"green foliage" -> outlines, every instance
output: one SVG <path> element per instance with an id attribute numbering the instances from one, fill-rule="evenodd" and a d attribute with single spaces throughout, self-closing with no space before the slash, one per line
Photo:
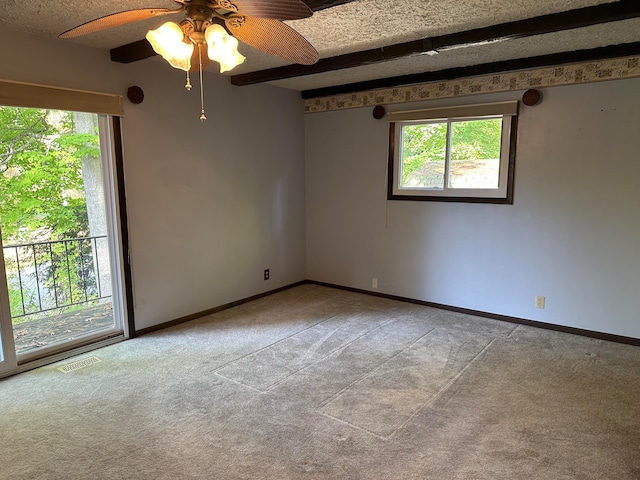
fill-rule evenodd
<path id="1" fill-rule="evenodd" d="M 445 159 L 447 123 L 431 123 L 429 124 L 407 125 L 403 127 L 402 144 L 402 160 L 403 184 L 409 176 L 426 162 L 444 162 Z"/>
<path id="2" fill-rule="evenodd" d="M 74 113 L 70 112 L 23 108 L 0 107 L 0 216 L 4 245 L 81 237 L 89 234 L 88 221 L 82 173 L 82 158 L 99 157 L 99 134 L 80 134 L 75 131 Z M 55 308 L 56 304 L 63 305 L 85 300 L 94 296 L 95 280 L 91 247 L 89 243 L 70 242 L 39 245 L 34 247 L 4 248 L 12 315 L 28 315 L 43 309 Z M 13 320 L 17 324 L 21 320 L 34 318 L 29 316 Z M 18 259 L 21 267 L 20 278 L 18 271 Z"/>
<path id="3" fill-rule="evenodd" d="M 5 250 L 5 260 L 8 282 L 10 306 L 14 324 L 52 314 L 60 314 L 59 306 L 64 306 L 66 311 L 82 308 L 74 304 L 100 299 L 93 261 L 93 253 L 91 241 L 85 240 L 67 240 L 69 241 L 39 244 L 20 247 L 10 247 Z M 21 278 L 18 274 L 18 260 L 21 268 Z M 37 264 L 38 277 L 33 273 Z M 55 309 L 52 313 L 45 311 Z"/>
<path id="4" fill-rule="evenodd" d="M 93 263 L 93 255 L 90 240 L 75 240 L 62 243 L 51 244 L 50 250 L 45 249 L 40 252 L 40 261 L 48 262 L 49 267 L 46 284 L 48 290 L 55 293 L 59 304 L 67 304 L 76 303 L 92 298 L 97 298 L 98 294 Z"/>
<path id="5" fill-rule="evenodd" d="M 500 146 L 502 121 L 499 117 L 495 119 L 487 119 L 479 121 L 470 121 L 452 122 L 451 156 L 452 160 L 461 160 L 474 159 L 479 160 L 492 159 L 496 159 L 500 157 Z"/>
<path id="6" fill-rule="evenodd" d="M 409 125 L 403 126 L 402 145 L 402 161 L 403 185 L 410 175 L 428 162 L 440 162 L 444 164 L 446 152 L 447 130 L 447 122 Z M 495 159 L 500 157 L 500 147 L 502 120 L 500 118 L 469 121 L 452 122 L 451 141 L 451 160 L 484 159 Z"/>
<path id="7" fill-rule="evenodd" d="M 10 284 L 9 287 L 9 294 L 10 308 L 13 318 L 17 315 L 22 315 L 25 310 L 27 312 L 40 310 L 37 302 L 36 291 L 30 290 L 32 291 L 21 289 L 19 285 Z M 13 322 L 15 324 L 20 323 L 14 319 Z M 23 309 L 23 300 L 24 301 L 24 311 Z"/>
<path id="8" fill-rule="evenodd" d="M 8 107 L 0 107 L 0 217 L 5 241 L 31 240 L 33 231 L 50 238 L 74 237 L 88 234 L 88 223 L 82 177 L 82 158 L 86 156 L 98 157 L 99 153 L 99 140 L 97 135 L 74 133 L 73 113 L 45 110 Z"/>

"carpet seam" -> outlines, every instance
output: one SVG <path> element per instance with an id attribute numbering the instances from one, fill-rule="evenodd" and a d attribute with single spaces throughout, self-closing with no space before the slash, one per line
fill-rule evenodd
<path id="1" fill-rule="evenodd" d="M 269 348 L 293 337 L 297 335 L 323 323 L 335 317 L 340 314 L 336 314 L 312 325 L 308 327 L 293 333 L 274 342 L 249 353 L 245 354 L 226 363 L 214 369 L 214 374 L 221 370 L 238 361 L 261 352 Z"/>
<path id="2" fill-rule="evenodd" d="M 301 330 L 299 330 L 287 336 L 265 346 L 236 358 L 225 363 L 220 366 L 216 367 L 213 371 L 215 373 L 225 368 L 231 364 L 249 356 L 253 355 L 273 346 L 298 334 L 310 329 L 327 321 L 343 313 L 344 312 L 340 312 L 336 314 L 322 320 Z"/>
<path id="3" fill-rule="evenodd" d="M 267 393 L 275 388 L 288 379 L 292 376 L 297 374 L 303 371 L 316 365 L 325 360 L 331 356 L 345 349 L 357 341 L 384 326 L 395 321 L 395 319 L 391 319 L 376 327 L 372 329 L 367 331 L 346 344 L 332 351 L 323 357 L 319 359 L 315 362 L 300 369 L 290 374 L 283 378 L 279 381 L 269 386 L 265 392 Z"/>
<path id="4" fill-rule="evenodd" d="M 512 329 L 510 333 L 505 337 L 510 339 L 514 338 L 512 336 L 516 331 L 517 330 L 522 326 L 520 325 L 515 325 L 515 328 Z"/>
<path id="5" fill-rule="evenodd" d="M 399 355 L 415 345 L 417 343 L 424 338 L 429 335 L 438 329 L 434 327 L 426 333 L 417 339 L 409 345 L 403 349 L 397 352 L 386 360 L 378 365 L 372 370 L 368 372 L 364 375 L 355 380 L 347 386 L 318 404 L 315 409 L 319 411 L 341 395 L 343 393 L 352 387 L 366 378 L 372 375 L 384 365 Z"/>
<path id="6" fill-rule="evenodd" d="M 434 395 L 422 405 L 404 422 L 391 433 L 387 438 L 390 439 L 406 426 L 410 422 L 423 410 L 429 405 L 434 403 L 440 397 L 472 366 L 480 356 L 484 354 L 493 344 L 498 338 L 496 337 L 491 340 L 471 361 L 452 378 Z"/>
<path id="7" fill-rule="evenodd" d="M 233 380 L 237 383 L 248 387 L 265 394 L 271 391 L 291 377 L 309 368 L 314 366 L 340 351 L 345 349 L 358 340 L 384 326 L 398 319 L 391 319 L 372 329 L 367 331 L 344 345 L 330 352 L 313 363 L 293 372 L 274 383 L 269 385 L 266 390 L 262 390 L 242 382 Z M 260 352 L 261 350 L 256 351 L 234 360 L 232 363 Z M 324 321 L 329 321 L 345 312 L 341 312 L 332 317 L 328 318 Z M 302 330 L 286 338 L 281 340 L 285 340 L 305 331 L 306 330 Z M 232 379 L 215 371 L 213 372 L 225 378 L 232 380 Z M 323 321 L 308 328 L 312 328 L 324 322 Z M 277 343 L 264 347 L 264 349 L 269 348 Z M 360 319 L 365 314 L 359 314 Z"/>
<path id="8" fill-rule="evenodd" d="M 368 429 L 358 426 L 347 421 L 343 420 L 321 411 L 318 411 L 319 414 L 339 423 L 341 423 L 350 427 L 361 431 L 374 437 L 384 441 L 388 441 L 388 438 L 386 438 L 368 430 Z"/>
<path id="9" fill-rule="evenodd" d="M 222 379 L 227 380 L 237 385 L 242 386 L 248 388 L 253 391 L 260 394 L 265 394 L 261 390 L 257 389 L 256 388 L 233 379 L 223 375 L 217 372 L 213 372 L 213 374 L 221 378 Z"/>

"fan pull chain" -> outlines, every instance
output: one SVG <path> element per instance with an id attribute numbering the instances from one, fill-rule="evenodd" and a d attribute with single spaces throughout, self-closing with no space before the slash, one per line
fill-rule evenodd
<path id="1" fill-rule="evenodd" d="M 186 74 L 186 82 L 185 86 L 186 90 L 190 91 L 192 87 L 190 80 L 189 72 L 187 69 Z"/>
<path id="2" fill-rule="evenodd" d="M 200 119 L 203 123 L 205 122 L 207 118 L 205 114 L 204 107 L 203 81 L 202 63 L 201 46 L 202 45 L 198 45 L 199 61 L 200 69 L 199 73 L 200 77 L 200 86 L 201 108 L 201 114 Z"/>

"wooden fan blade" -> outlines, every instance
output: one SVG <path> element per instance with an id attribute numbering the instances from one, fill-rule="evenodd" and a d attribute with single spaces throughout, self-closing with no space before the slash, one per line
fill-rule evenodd
<path id="1" fill-rule="evenodd" d="M 227 17 L 225 23 L 231 34 L 250 46 L 292 62 L 307 65 L 315 64 L 319 59 L 319 55 L 315 48 L 301 35 L 292 28 L 278 20 L 259 18 L 234 14 Z"/>
<path id="2" fill-rule="evenodd" d="M 103 30 L 154 17 L 164 15 L 177 13 L 183 11 L 184 7 L 175 10 L 164 8 L 153 8 L 129 10 L 105 16 L 85 23 L 60 34 L 59 38 L 72 38 Z"/>
<path id="3" fill-rule="evenodd" d="M 266 18 L 282 20 L 291 20 L 307 18 L 313 15 L 313 11 L 301 0 L 270 0 L 266 1 L 246 0 L 230 0 L 230 3 L 236 6 L 239 14 L 262 18 Z"/>

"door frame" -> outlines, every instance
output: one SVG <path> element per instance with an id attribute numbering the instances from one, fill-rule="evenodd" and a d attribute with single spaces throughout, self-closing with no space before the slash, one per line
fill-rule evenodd
<path id="1" fill-rule="evenodd" d="M 104 189 L 110 262 L 112 282 L 112 299 L 115 324 L 113 330 L 88 335 L 64 346 L 55 345 L 19 355 L 16 354 L 4 258 L 0 254 L 0 336 L 2 340 L 0 362 L 0 378 L 34 368 L 127 339 L 135 335 L 133 320 L 133 307 L 131 277 L 131 272 L 128 255 L 128 232 L 126 228 L 126 208 L 124 192 L 124 178 L 120 117 L 98 113 L 102 178 Z"/>
<path id="2" fill-rule="evenodd" d="M 17 361 L 14 342 L 12 321 L 11 314 L 8 291 L 8 287 L 5 268 L 4 255 L 0 254 L 0 351 L 0 377 L 17 369 Z M 2 234 L 0 229 L 0 240 Z"/>

